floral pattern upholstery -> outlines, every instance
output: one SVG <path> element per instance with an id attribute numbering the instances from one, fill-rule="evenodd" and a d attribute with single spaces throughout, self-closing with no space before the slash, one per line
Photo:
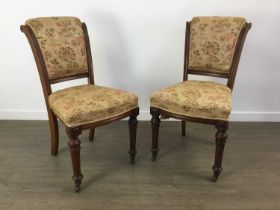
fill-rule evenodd
<path id="1" fill-rule="evenodd" d="M 189 60 L 188 65 L 189 69 L 202 70 L 207 70 L 216 73 L 228 73 L 232 62 L 235 50 L 238 37 L 243 26 L 246 22 L 245 18 L 237 17 L 194 17 L 191 22 L 190 35 L 190 39 Z"/>
<path id="2" fill-rule="evenodd" d="M 79 73 L 83 73 L 88 71 L 86 53 L 85 42 L 84 35 L 81 23 L 79 19 L 75 17 L 45 17 L 41 18 L 37 18 L 26 20 L 26 25 L 30 26 L 34 33 L 37 39 L 42 52 L 44 58 L 49 79 L 59 78 L 61 77 Z"/>
<path id="3" fill-rule="evenodd" d="M 94 122 L 110 118 L 121 114 L 125 112 L 133 109 L 138 107 L 138 98 L 133 94 L 123 91 L 115 89 L 93 85 L 82 85 L 78 86 L 72 87 L 57 91 L 53 93 L 49 97 L 49 103 L 52 110 L 58 117 L 61 120 L 69 127 L 71 127 Z"/>
<path id="4" fill-rule="evenodd" d="M 176 85 L 159 90 L 153 93 L 150 99 L 152 107 L 156 107 L 169 112 L 181 115 L 192 117 L 196 117 L 200 118 L 222 120 L 227 121 L 229 117 L 231 110 L 231 90 L 226 86 L 222 84 L 212 82 L 200 81 L 186 81 L 176 84 Z"/>

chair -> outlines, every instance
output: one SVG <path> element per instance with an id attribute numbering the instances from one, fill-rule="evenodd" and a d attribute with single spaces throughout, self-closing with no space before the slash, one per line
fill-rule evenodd
<path id="1" fill-rule="evenodd" d="M 223 156 L 223 152 L 227 137 L 227 133 L 230 111 L 231 113 L 231 102 L 233 86 L 242 49 L 247 33 L 251 27 L 251 23 L 247 23 L 244 18 L 234 17 L 194 17 L 191 22 L 186 23 L 185 49 L 183 82 L 174 85 L 154 92 L 151 96 L 150 101 L 151 105 L 150 110 L 152 117 L 151 121 L 152 129 L 152 159 L 155 160 L 159 151 L 158 142 L 158 137 L 160 122 L 160 117 L 165 118 L 170 117 L 181 120 L 182 131 L 182 136 L 185 136 L 185 121 L 190 121 L 214 125 L 217 129 L 216 136 L 216 147 L 212 181 L 216 182 L 222 170 L 221 164 Z M 188 80 L 189 74 L 219 77 L 228 79 L 226 85 L 214 82 L 202 81 Z"/>
<path id="2" fill-rule="evenodd" d="M 72 159 L 73 173 L 73 178 L 76 192 L 80 191 L 80 187 L 83 176 L 81 172 L 80 161 L 80 141 L 78 138 L 82 131 L 88 129 L 90 130 L 89 139 L 93 142 L 94 136 L 95 128 L 124 118 L 129 117 L 130 147 L 129 153 L 132 164 L 135 159 L 136 151 L 135 147 L 136 141 L 137 117 L 139 113 L 138 102 L 138 98 L 133 94 L 127 92 L 106 87 L 99 86 L 94 84 L 94 80 L 92 60 L 89 39 L 86 24 L 81 22 L 77 17 L 41 17 L 28 20 L 20 27 L 21 31 L 25 33 L 33 51 L 43 90 L 47 109 L 51 134 L 51 155 L 57 155 L 59 143 L 58 119 L 64 124 L 69 139 L 68 144 Z M 88 84 L 66 88 L 52 93 L 51 84 L 77 79 L 79 78 L 88 78 Z"/>

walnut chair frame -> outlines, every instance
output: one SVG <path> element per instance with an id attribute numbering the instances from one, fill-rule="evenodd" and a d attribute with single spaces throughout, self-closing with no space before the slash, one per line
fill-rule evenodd
<path id="1" fill-rule="evenodd" d="M 51 109 L 49 104 L 48 97 L 52 92 L 51 85 L 56 83 L 82 78 L 88 78 L 88 84 L 94 84 L 94 79 L 92 59 L 89 38 L 86 25 L 85 23 L 82 23 L 82 27 L 85 39 L 86 51 L 87 59 L 88 71 L 84 73 L 78 73 L 67 76 L 62 77 L 53 79 L 49 79 L 47 75 L 47 71 L 43 55 L 38 42 L 33 31 L 30 26 L 26 25 L 21 25 L 20 28 L 23 33 L 25 33 L 31 47 L 36 63 L 40 78 L 41 83 L 43 90 L 46 105 L 48 113 L 49 124 L 51 133 L 51 154 L 55 156 L 58 154 L 59 142 L 59 138 L 58 121 L 59 117 L 55 115 Z M 75 186 L 75 191 L 78 192 L 80 191 L 80 187 L 83 177 L 81 172 L 80 157 L 80 141 L 78 137 L 83 131 L 89 129 L 89 140 L 93 141 L 94 138 L 95 128 L 113 122 L 118 121 L 124 118 L 129 117 L 128 123 L 129 125 L 130 141 L 130 147 L 129 152 L 131 163 L 134 163 L 135 159 L 136 152 L 136 145 L 137 117 L 139 113 L 139 106 L 133 109 L 114 117 L 92 123 L 82 125 L 73 127 L 69 127 L 60 120 L 65 126 L 67 134 L 69 138 L 68 144 L 72 160 L 73 174 L 72 178 L 74 182 Z"/>
<path id="2" fill-rule="evenodd" d="M 151 122 L 152 132 L 152 146 L 151 150 L 152 154 L 152 160 L 155 161 L 157 157 L 159 150 L 158 141 L 159 135 L 160 119 L 160 115 L 177 119 L 181 121 L 181 132 L 182 136 L 185 136 L 185 125 L 186 121 L 190 121 L 195 122 L 213 125 L 216 127 L 217 131 L 215 136 L 216 140 L 215 160 L 212 168 L 213 170 L 213 175 L 211 181 L 216 182 L 222 170 L 222 163 L 223 153 L 225 145 L 227 138 L 228 121 L 209 119 L 200 118 L 181 115 L 177 114 L 155 107 L 150 106 L 150 112 L 152 116 Z M 232 63 L 229 70 L 229 73 L 214 73 L 210 71 L 204 70 L 196 70 L 188 68 L 189 53 L 190 41 L 190 37 L 191 21 L 186 23 L 185 45 L 184 62 L 184 68 L 183 81 L 187 81 L 189 74 L 209 76 L 218 77 L 227 79 L 227 85 L 232 91 L 233 89 L 236 75 L 241 54 L 244 42 L 246 38 L 247 34 L 251 27 L 251 23 L 245 23 L 242 28 L 239 36 L 237 42 L 235 51 L 233 57 Z"/>

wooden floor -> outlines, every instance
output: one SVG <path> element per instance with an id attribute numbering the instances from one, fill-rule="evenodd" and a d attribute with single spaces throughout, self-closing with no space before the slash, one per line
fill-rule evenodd
<path id="1" fill-rule="evenodd" d="M 187 123 L 187 137 L 180 137 L 180 122 L 162 122 L 160 129 L 160 151 L 157 162 L 152 162 L 150 153 L 151 139 L 150 122 L 139 122 L 137 138 L 137 146 L 138 152 L 135 165 L 130 165 L 128 153 L 128 127 L 125 121 L 101 127 L 96 129 L 96 137 L 93 143 L 88 141 L 88 132 L 81 134 L 82 148 L 81 155 L 84 178 L 81 192 L 77 194 L 73 191 L 72 170 L 65 132 L 63 128 L 60 129 L 61 137 L 59 154 L 56 158 L 50 155 L 49 127 L 46 121 L 0 121 L 0 209 L 33 210 L 49 209 L 70 210 L 87 210 L 91 209 L 102 210 L 181 210 L 185 209 L 230 210 L 249 210 L 253 209 L 280 210 L 280 123 L 231 123 L 228 142 L 225 149 L 224 164 L 224 169 L 217 183 L 209 182 L 212 172 L 211 168 L 214 158 L 214 139 L 215 129 L 210 126 L 199 124 Z"/>

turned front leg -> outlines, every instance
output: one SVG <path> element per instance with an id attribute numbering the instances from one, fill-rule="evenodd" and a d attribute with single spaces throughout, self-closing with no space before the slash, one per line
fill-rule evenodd
<path id="1" fill-rule="evenodd" d="M 223 157 L 223 153 L 227 137 L 228 137 L 226 132 L 228 128 L 228 123 L 221 123 L 216 125 L 217 131 L 215 136 L 216 138 L 216 143 L 215 160 L 213 168 L 213 175 L 212 180 L 213 182 L 217 181 L 218 178 L 222 170 L 222 165 L 221 167 Z"/>
<path id="2" fill-rule="evenodd" d="M 159 119 L 160 114 L 160 110 L 156 108 L 151 107 L 150 110 L 150 112 L 152 116 L 151 122 L 152 132 L 152 149 L 151 147 L 152 155 L 152 160 L 155 161 L 158 153 L 159 151 L 158 142 L 158 138 L 160 123 L 160 117 Z"/>
<path id="3" fill-rule="evenodd" d="M 129 117 L 129 122 L 128 120 L 129 125 L 130 143 L 130 148 L 129 152 L 131 163 L 134 163 L 135 161 L 135 157 L 137 153 L 136 146 L 136 140 L 137 126 L 138 122 L 137 117 L 139 113 L 139 109 L 135 109 L 137 110 L 132 111 L 132 113 Z"/>
<path id="4" fill-rule="evenodd" d="M 69 139 L 69 140 L 68 144 L 71 156 L 72 161 L 73 173 L 72 179 L 73 179 L 75 186 L 75 191 L 78 192 L 80 191 L 80 186 L 82 182 L 83 176 L 81 173 L 80 156 L 80 141 L 77 136 L 81 134 L 81 130 L 79 129 L 75 129 L 67 128 L 67 132 Z"/>

